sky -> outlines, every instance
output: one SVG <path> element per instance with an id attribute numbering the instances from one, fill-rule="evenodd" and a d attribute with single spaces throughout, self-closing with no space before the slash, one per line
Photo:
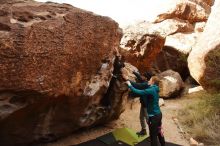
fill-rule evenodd
<path id="1" fill-rule="evenodd" d="M 125 26 L 133 23 L 137 21 L 144 21 L 142 20 L 149 21 L 153 21 L 159 13 L 166 11 L 167 7 L 168 6 L 170 1 L 175 1 L 173 0 L 51 0 L 49 1 L 60 3 L 67 3 L 79 8 L 94 12 L 94 13 L 105 16 L 109 16 L 110 17 L 119 23 L 120 26 Z M 35 0 L 41 2 L 45 2 L 48 0 Z"/>

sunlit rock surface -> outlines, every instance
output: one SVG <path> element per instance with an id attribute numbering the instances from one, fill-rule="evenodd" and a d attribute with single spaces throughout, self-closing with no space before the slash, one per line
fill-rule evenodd
<path id="1" fill-rule="evenodd" d="M 160 22 L 166 20 L 166 19 L 177 18 L 185 20 L 187 20 L 192 23 L 193 22 L 198 22 L 205 21 L 207 20 L 209 15 L 211 11 L 211 7 L 205 3 L 204 2 L 200 2 L 196 0 L 178 0 L 174 2 L 173 1 L 172 7 L 166 12 L 159 15 L 155 21 L 156 22 Z"/>
<path id="2" fill-rule="evenodd" d="M 216 0 L 213 7 L 212 6 L 212 11 L 210 16 L 205 27 L 204 31 L 201 36 L 198 40 L 195 46 L 189 56 L 188 60 L 188 64 L 190 72 L 190 73 L 195 80 L 200 83 L 205 90 L 214 90 L 218 92 L 220 89 L 220 39 L 219 41 L 220 35 L 220 8 L 219 10 L 220 5 L 220 1 Z"/>
<path id="3" fill-rule="evenodd" d="M 160 91 L 159 93 L 160 97 L 164 98 L 165 99 L 179 96 L 181 92 L 182 88 L 183 90 L 183 85 L 184 85 L 181 77 L 178 72 L 172 71 L 173 70 L 168 70 L 166 71 L 165 71 L 158 75 L 160 79 Z"/>
<path id="4" fill-rule="evenodd" d="M 120 73 L 121 66 L 117 64 L 121 61 L 115 57 L 122 34 L 117 23 L 110 18 L 96 15 L 90 12 L 85 11 L 66 4 L 45 3 L 14 1 L 1 1 L 0 10 L 0 143 L 5 146 L 10 145 L 23 145 L 32 144 L 36 142 L 47 142 L 68 134 L 80 128 L 91 126 L 109 121 L 118 118 L 123 109 L 124 94 L 128 89 L 123 83 Z M 118 75 L 117 79 L 113 79 L 113 74 Z"/>
<path id="5" fill-rule="evenodd" d="M 165 40 L 165 38 L 159 34 L 155 32 L 151 33 L 147 32 L 150 24 L 143 22 L 145 23 L 140 22 L 142 23 L 138 23 L 135 25 L 129 26 L 123 30 L 123 36 L 120 44 L 121 50 L 120 48 L 120 53 L 125 57 L 126 61 L 137 67 L 140 71 L 143 71 L 148 70 L 151 65 L 152 61 L 156 58 L 157 55 L 161 50 L 164 44 Z"/>

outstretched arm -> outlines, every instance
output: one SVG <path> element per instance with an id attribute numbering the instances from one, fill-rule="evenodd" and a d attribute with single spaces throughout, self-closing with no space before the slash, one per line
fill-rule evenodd
<path id="1" fill-rule="evenodd" d="M 142 90 L 148 88 L 149 87 L 148 82 L 138 83 L 131 81 L 130 82 L 131 84 L 134 88 Z"/>
<path id="2" fill-rule="evenodd" d="M 133 71 L 133 73 L 136 77 L 139 82 L 144 82 L 144 81 L 141 76 L 140 73 L 139 73 L 135 71 Z"/>
<path id="3" fill-rule="evenodd" d="M 128 86 L 131 90 L 133 92 L 137 94 L 137 95 L 141 95 L 142 96 L 146 94 L 145 91 L 146 90 L 140 90 L 135 88 L 131 85 L 128 85 Z"/>
<path id="4" fill-rule="evenodd" d="M 132 86 L 130 82 L 131 81 L 126 81 L 127 84 L 131 91 L 139 95 L 151 95 L 153 91 L 151 88 L 146 89 L 142 90 L 137 89 Z"/>

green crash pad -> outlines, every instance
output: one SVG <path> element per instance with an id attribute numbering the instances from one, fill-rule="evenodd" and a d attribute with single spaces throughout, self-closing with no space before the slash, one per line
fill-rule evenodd
<path id="1" fill-rule="evenodd" d="M 147 138 L 147 134 L 146 136 L 141 136 L 139 137 L 136 133 L 136 132 L 131 129 L 127 128 L 119 128 L 112 132 L 114 136 L 117 141 L 121 141 L 130 145 L 133 146 L 138 143 L 139 143 L 145 139 Z"/>
<path id="2" fill-rule="evenodd" d="M 129 145 L 123 142 L 117 141 L 111 144 L 108 144 L 104 143 L 101 141 L 97 139 L 94 139 L 89 141 L 76 145 L 71 145 L 74 146 L 129 146 Z"/>
<path id="3" fill-rule="evenodd" d="M 147 138 L 147 136 L 143 136 L 139 137 L 138 136 L 135 131 L 132 130 L 128 128 L 120 128 L 118 129 L 117 129 L 112 132 L 99 137 L 97 139 L 108 145 L 111 144 L 115 143 L 116 141 L 120 141 L 125 143 L 131 146 L 133 146 L 138 143 L 142 141 Z"/>
<path id="4" fill-rule="evenodd" d="M 138 137 L 138 135 L 136 135 L 136 132 L 128 128 L 121 128 L 114 130 L 114 131 L 101 136 L 95 139 L 76 145 L 79 146 L 148 146 L 152 145 L 150 143 L 149 137 L 147 136 Z M 181 146 L 173 143 L 166 142 L 166 146 Z"/>

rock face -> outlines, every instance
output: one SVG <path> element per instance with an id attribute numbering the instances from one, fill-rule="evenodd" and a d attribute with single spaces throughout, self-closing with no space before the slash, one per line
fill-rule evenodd
<path id="1" fill-rule="evenodd" d="M 151 71 L 155 74 L 157 74 L 165 71 L 170 69 L 177 72 L 181 75 L 182 79 L 184 80 L 189 76 L 189 72 L 187 64 L 187 55 L 184 54 L 174 48 L 166 46 L 162 48 L 162 50 L 157 56 L 155 60 L 152 64 Z"/>
<path id="2" fill-rule="evenodd" d="M 184 20 L 187 20 L 192 23 L 194 22 L 198 22 L 205 21 L 207 20 L 209 15 L 211 11 L 211 10 L 210 6 L 205 3 L 199 3 L 199 1 L 195 0 L 194 1 L 186 0 L 178 0 L 174 6 L 174 7 L 169 10 L 168 12 L 158 15 L 157 20 L 156 18 L 155 22 L 160 22 L 166 19 L 177 18 Z"/>
<path id="3" fill-rule="evenodd" d="M 168 69 L 171 69 L 180 73 L 182 78 L 185 79 L 189 76 L 189 71 L 187 65 L 187 58 L 189 54 L 197 40 L 203 30 L 206 21 L 211 11 L 211 6 L 214 1 L 200 0 L 178 0 L 172 2 L 169 10 L 159 15 L 158 16 L 154 23 L 146 22 L 140 22 L 128 27 L 124 29 L 124 35 L 121 41 L 121 52 L 131 64 L 135 66 L 142 72 L 148 70 L 150 70 L 156 73 L 160 73 Z"/>
<path id="4" fill-rule="evenodd" d="M 125 63 L 125 67 L 121 70 L 123 78 L 127 80 L 128 79 L 132 81 L 136 81 L 136 77 L 133 72 L 133 71 L 138 72 L 138 69 L 134 66 L 133 66 L 129 63 Z"/>
<path id="5" fill-rule="evenodd" d="M 197 87 L 189 88 L 188 90 L 188 94 L 189 94 L 203 90 L 205 90 L 201 87 L 203 86 L 195 86 Z"/>
<path id="6" fill-rule="evenodd" d="M 192 44 L 193 46 L 196 40 L 197 36 L 197 34 L 196 33 L 192 33 L 194 30 L 194 26 L 187 21 L 186 20 L 174 19 L 169 19 L 165 20 L 160 23 L 155 23 L 155 24 L 147 22 L 141 22 L 136 24 L 137 28 L 132 30 L 143 30 L 141 31 L 147 34 L 156 34 L 163 37 L 166 37 L 165 43 L 161 50 L 155 56 L 154 60 L 149 60 L 144 64 L 150 64 L 150 70 L 155 73 L 160 73 L 169 69 L 179 72 L 182 78 L 185 79 L 189 74 L 187 63 L 187 58 L 188 54 L 191 50 Z M 138 61 L 131 57 L 132 51 L 130 51 L 130 55 L 131 56 L 127 55 L 130 60 L 128 59 L 131 62 L 136 62 L 132 64 L 134 64 Z M 124 36 L 122 40 L 128 39 L 127 40 L 127 42 L 132 42 L 132 37 L 129 37 Z M 138 66 L 138 68 L 146 71 L 146 67 L 144 70 L 143 67 L 144 65 L 140 66 Z M 127 32 L 128 32 L 128 36 L 132 34 L 135 32 L 129 33 L 129 31 L 125 31 L 127 35 Z M 139 55 L 139 61 L 139 63 L 141 60 Z M 127 50 L 133 50 L 129 48 L 128 48 Z M 124 44 L 123 48 L 126 48 Z M 147 55 L 145 59 L 147 60 Z M 139 34 L 139 31 L 136 32 Z M 153 42 L 151 43 L 155 43 L 157 42 Z"/>
<path id="7" fill-rule="evenodd" d="M 115 59 L 114 51 L 118 49 L 121 36 L 121 31 L 118 26 L 118 24 L 109 18 L 96 15 L 92 13 L 64 4 L 26 2 L 16 1 L 15 3 L 10 1 L 10 3 L 2 3 L 0 7 L 0 143 L 3 145 L 23 145 L 32 144 L 37 141 L 49 141 L 68 134 L 77 129 L 94 125 L 105 122 L 118 117 L 122 110 L 123 106 L 121 105 L 125 97 L 123 95 L 127 89 L 123 84 L 120 76 L 116 79 L 112 80 L 112 73 L 119 74 L 120 68 L 116 67 L 119 60 Z"/>
<path id="8" fill-rule="evenodd" d="M 196 42 L 198 37 L 201 34 L 192 32 L 190 33 L 176 33 L 172 35 L 168 36 L 167 36 L 165 44 L 165 46 L 167 46 L 175 48 L 177 51 L 186 56 L 191 52 L 192 48 Z"/>
<path id="9" fill-rule="evenodd" d="M 208 6 L 212 6 L 214 4 L 215 0 L 190 0 L 190 1 L 198 3 L 203 3 L 204 5 L 204 3 L 208 5 Z"/>
<path id="10" fill-rule="evenodd" d="M 220 5 L 220 1 L 215 1 L 215 3 L 212 9 L 212 12 L 208 20 L 204 31 L 190 54 L 188 58 L 188 64 L 190 72 L 193 78 L 197 81 L 202 85 L 204 89 L 209 90 L 214 90 L 219 91 L 220 89 L 220 39 L 219 41 L 220 33 L 220 21 L 219 23 L 220 15 L 220 11 L 219 9 Z"/>
<path id="11" fill-rule="evenodd" d="M 126 61 L 127 61 L 138 68 L 141 72 L 144 71 L 148 70 L 152 62 L 160 51 L 164 44 L 165 40 L 161 35 L 154 33 L 156 34 L 151 34 L 146 30 L 149 26 L 142 23 L 132 26 L 130 26 L 125 29 L 124 30 L 124 34 L 120 44 L 121 48 L 120 53 L 125 57 Z"/>
<path id="12" fill-rule="evenodd" d="M 211 1 L 195 0 L 178 0 L 173 4 L 177 4 L 166 12 L 162 14 L 158 15 L 158 17 L 155 21 L 157 26 L 159 21 L 160 23 L 158 24 L 161 24 L 168 20 L 176 20 L 176 19 L 180 22 L 182 22 L 182 26 L 188 26 L 184 28 L 186 29 L 179 29 L 173 33 L 171 34 L 166 35 L 166 39 L 165 46 L 167 46 L 172 47 L 176 49 L 181 53 L 188 55 L 192 49 L 197 40 L 197 39 L 203 30 L 205 25 L 205 23 L 211 11 L 211 6 L 210 8 Z M 175 27 L 171 27 L 169 31 L 176 30 Z M 165 26 L 166 28 L 166 25 L 162 25 Z"/>
<path id="13" fill-rule="evenodd" d="M 142 21 L 143 22 L 139 22 L 135 25 L 138 25 L 139 29 L 138 28 L 132 29 L 134 30 L 138 30 L 142 29 L 142 31 L 148 34 L 158 34 L 164 37 L 174 34 L 178 32 L 192 32 L 194 30 L 194 26 L 187 21 L 186 20 L 182 20 L 177 18 L 172 18 L 174 19 L 167 19 L 159 23 L 153 23 Z M 127 29 L 124 31 L 127 32 Z"/>
<path id="14" fill-rule="evenodd" d="M 162 52 L 159 53 L 156 59 L 152 64 L 152 70 L 158 73 L 162 72 L 168 69 L 171 69 L 178 72 L 181 76 L 184 81 L 189 75 L 188 67 L 187 58 L 198 38 L 203 31 L 208 17 L 210 13 L 211 7 L 213 1 L 197 0 L 178 0 L 171 3 L 171 8 L 166 12 L 159 15 L 154 24 L 151 25 L 160 26 L 161 24 L 161 29 L 157 29 L 161 35 L 161 32 L 166 38 L 166 40 Z M 174 32 L 172 33 L 163 33 L 165 29 L 165 32 Z"/>
<path id="15" fill-rule="evenodd" d="M 166 70 L 168 71 L 162 72 L 162 73 L 158 75 L 160 79 L 160 97 L 164 98 L 165 99 L 175 97 L 179 95 L 181 90 L 182 89 L 184 84 L 183 83 L 182 79 L 178 72 L 175 72 L 171 70 Z"/>

